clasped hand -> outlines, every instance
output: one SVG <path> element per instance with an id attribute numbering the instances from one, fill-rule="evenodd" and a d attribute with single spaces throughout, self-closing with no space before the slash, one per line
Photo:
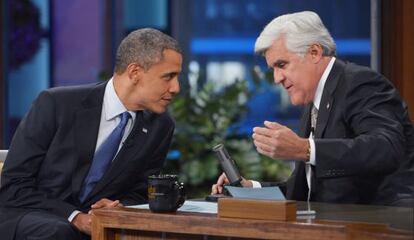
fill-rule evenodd
<path id="1" fill-rule="evenodd" d="M 72 221 L 72 224 L 80 231 L 88 235 L 91 235 L 91 212 L 90 210 L 87 214 L 85 213 L 78 213 Z M 96 209 L 107 207 L 111 208 L 112 207 L 121 207 L 123 206 L 118 199 L 114 201 L 104 198 L 97 202 L 92 205 L 91 206 L 91 210 Z"/>

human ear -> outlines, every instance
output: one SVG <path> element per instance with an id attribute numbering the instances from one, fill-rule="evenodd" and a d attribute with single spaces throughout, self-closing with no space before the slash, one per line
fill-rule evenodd
<path id="1" fill-rule="evenodd" d="M 135 84 L 139 81 L 141 74 L 143 70 L 142 67 L 135 63 L 133 63 L 128 65 L 126 71 L 128 76 L 133 82 Z"/>
<path id="2" fill-rule="evenodd" d="M 323 50 L 321 45 L 319 44 L 312 44 L 309 48 L 309 53 L 311 57 L 313 63 L 318 63 L 323 56 Z"/>

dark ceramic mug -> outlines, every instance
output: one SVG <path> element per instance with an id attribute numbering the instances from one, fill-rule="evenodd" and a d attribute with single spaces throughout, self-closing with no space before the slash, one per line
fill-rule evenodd
<path id="1" fill-rule="evenodd" d="M 156 212 L 173 212 L 183 205 L 185 200 L 184 185 L 183 183 L 178 182 L 178 177 L 175 175 L 153 175 L 148 177 L 148 197 L 149 207 L 151 211 Z"/>

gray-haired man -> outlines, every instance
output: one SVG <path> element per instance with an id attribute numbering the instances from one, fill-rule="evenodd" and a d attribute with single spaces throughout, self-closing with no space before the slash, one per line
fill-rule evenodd
<path id="1" fill-rule="evenodd" d="M 305 110 L 301 120 L 300 134 L 298 135 L 289 128 L 278 123 L 265 121 L 264 127 L 254 127 L 253 140 L 258 152 L 275 159 L 285 160 L 289 159 L 296 160 L 295 169 L 286 185 L 286 198 L 298 200 L 310 200 L 322 202 L 375 204 L 414 206 L 414 130 L 408 115 L 407 107 L 389 80 L 368 68 L 345 62 L 336 58 L 336 45 L 329 33 L 316 13 L 306 11 L 277 17 L 266 26 L 256 41 L 255 52 L 263 54 L 269 67 L 273 70 L 275 83 L 280 85 L 288 92 L 292 105 L 305 105 Z M 222 186 L 227 180 L 224 173 L 212 188 L 213 193 L 221 192 Z M 242 185 L 246 187 L 256 187 L 274 185 L 271 183 L 260 183 L 244 179 Z"/>

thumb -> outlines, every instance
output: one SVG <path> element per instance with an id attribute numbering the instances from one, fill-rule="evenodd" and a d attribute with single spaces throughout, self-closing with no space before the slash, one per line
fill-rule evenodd
<path id="1" fill-rule="evenodd" d="M 110 204 L 111 207 L 115 207 L 119 204 L 119 200 L 116 200 L 111 203 Z"/>

